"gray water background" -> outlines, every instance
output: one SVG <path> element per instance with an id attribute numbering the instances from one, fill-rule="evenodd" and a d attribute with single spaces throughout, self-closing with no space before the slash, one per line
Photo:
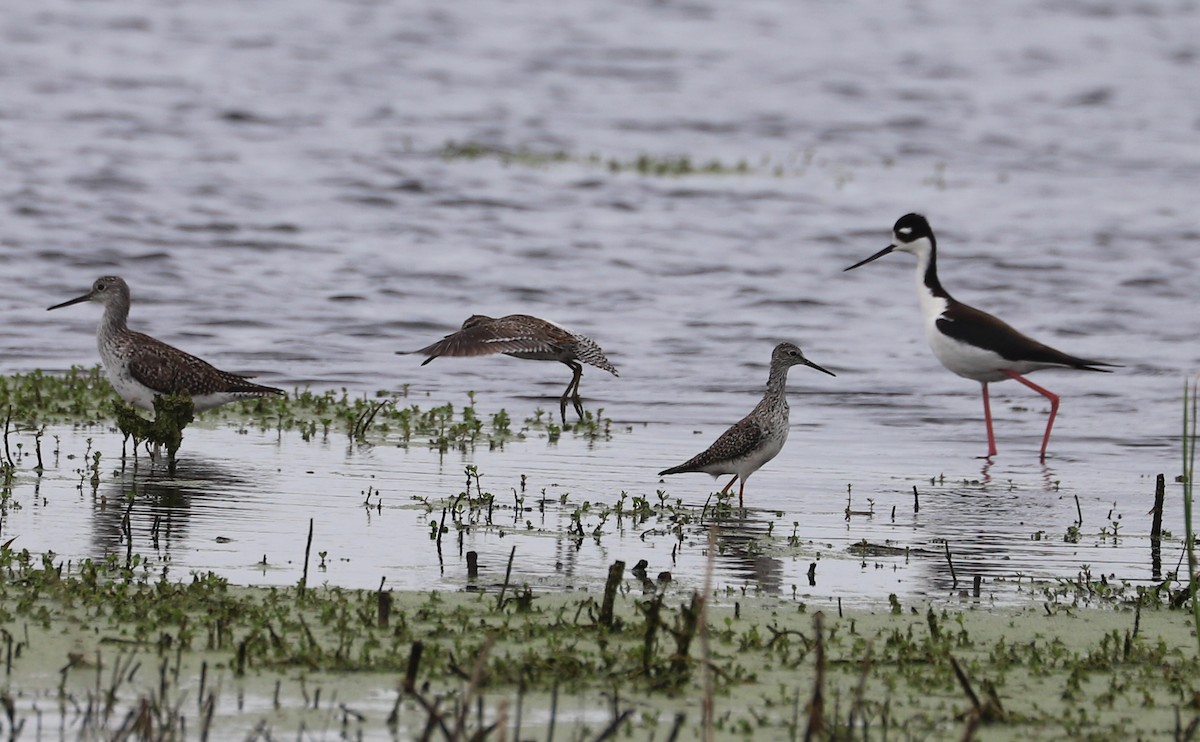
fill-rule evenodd
<path id="1" fill-rule="evenodd" d="M 383 447 L 368 450 L 223 429 L 189 431 L 180 478 L 160 485 L 186 497 L 138 507 L 139 549 L 161 506 L 177 522 L 169 555 L 177 570 L 215 569 L 242 583 L 294 583 L 308 518 L 318 520 L 315 547 L 332 555 L 323 577 L 338 585 L 427 587 L 462 583 L 460 555 L 438 565 L 413 494 L 448 497 L 462 488 L 462 467 L 474 463 L 501 492 L 527 473 L 532 487 L 601 503 L 661 489 L 698 506 L 712 490 L 702 474 L 659 480 L 654 473 L 699 451 L 758 401 L 773 343 L 791 339 L 838 378 L 799 368 L 791 373 L 792 437 L 782 454 L 751 479 L 746 503 L 762 511 L 746 532 L 796 530 L 808 546 L 791 556 L 721 562 L 718 580 L 787 591 L 817 559 L 820 598 L 945 593 L 951 582 L 941 557 L 861 562 L 844 551 L 860 538 L 941 552 L 943 538 L 960 554 L 960 575 L 1070 577 L 1084 564 L 1128 580 L 1148 580 L 1148 512 L 1156 472 L 1177 473 L 1181 385 L 1197 369 L 1200 127 L 1200 10 L 1195 2 L 669 2 L 434 3 L 285 0 L 154 3 L 53 1 L 7 4 L 0 18 L 0 160 L 3 372 L 94 364 L 96 306 L 47 313 L 44 307 L 82 293 L 99 274 L 120 273 L 134 288 L 132 326 L 269 385 L 373 391 L 408 387 L 416 402 L 463 404 L 472 389 L 485 412 L 505 407 L 516 420 L 557 405 L 567 369 L 505 358 L 419 360 L 393 354 L 437 340 L 472 313 L 530 312 L 593 336 L 621 371 L 619 379 L 589 367 L 582 382 L 585 403 L 618 421 L 611 442 L 535 440 L 465 457 Z M 894 219 L 914 209 L 928 215 L 940 239 L 942 282 L 958 297 L 1065 351 L 1122 364 L 1112 375 L 1044 371 L 1033 378 L 1064 397 L 1045 467 L 1036 458 L 1048 405 L 1015 383 L 992 387 L 1000 456 L 987 469 L 979 386 L 942 370 L 923 341 L 909 256 L 896 255 L 847 275 L 841 269 L 885 246 Z M 599 545 L 486 533 L 469 543 L 494 570 L 518 542 L 518 578 L 559 586 L 600 576 L 611 560 L 645 558 L 695 584 L 704 569 L 702 530 L 672 563 L 669 543 L 612 534 Z M 4 526 L 17 545 L 81 558 L 120 548 L 110 507 L 77 488 L 79 461 L 62 458 Z M 749 166 L 744 173 L 658 177 L 604 166 L 645 156 Z M 447 142 L 476 142 L 502 151 L 569 155 L 556 163 L 442 157 Z M 88 436 L 112 458 L 120 440 L 99 431 L 61 431 L 64 452 L 81 454 Z M 847 486 L 878 515 L 844 520 Z M 367 486 L 383 489 L 385 509 L 372 518 L 360 504 Z M 1062 541 L 1080 499 L 1082 543 Z M 1168 528 L 1181 534 L 1177 485 L 1171 485 Z M 110 502 L 131 484 L 105 467 Z M 912 486 L 925 488 L 920 514 L 911 513 Z M 1102 537 L 1118 519 L 1120 539 Z"/>

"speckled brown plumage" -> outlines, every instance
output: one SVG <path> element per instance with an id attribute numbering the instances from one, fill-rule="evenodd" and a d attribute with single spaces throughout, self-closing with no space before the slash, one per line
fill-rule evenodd
<path id="1" fill-rule="evenodd" d="M 560 413 L 565 423 L 565 408 L 569 397 L 578 414 L 583 418 L 583 410 L 578 391 L 582 370 L 581 361 L 619 376 L 617 370 L 609 361 L 598 344 L 586 336 L 575 333 L 552 322 L 528 315 L 515 314 L 497 318 L 474 314 L 464 322 L 461 329 L 428 346 L 414 352 L 428 356 L 422 366 L 440 356 L 472 357 L 500 353 L 522 359 L 562 362 L 573 370 L 573 376 L 560 400 Z"/>
<path id="2" fill-rule="evenodd" d="M 143 409 L 153 410 L 153 398 L 160 394 L 186 393 L 191 397 L 195 408 L 199 411 L 244 398 L 284 394 L 283 390 L 254 383 L 248 380 L 252 377 L 221 371 L 205 361 L 142 333 L 129 330 L 126 325 L 130 307 L 130 292 L 127 283 L 121 277 L 105 276 L 95 281 L 90 293 L 48 308 L 55 309 L 86 301 L 96 301 L 104 305 L 105 311 L 97 331 L 97 343 L 106 374 L 119 395 L 127 402 Z"/>
<path id="3" fill-rule="evenodd" d="M 763 398 L 751 412 L 728 429 L 707 449 L 681 465 L 663 470 L 658 476 L 692 472 L 706 472 L 716 477 L 726 474 L 735 474 L 720 493 L 726 494 L 734 482 L 740 480 L 739 495 L 739 506 L 744 507 L 744 485 L 749 476 L 779 453 L 788 437 L 789 411 L 785 389 L 788 370 L 795 365 L 806 365 L 830 375 L 834 374 L 805 358 L 799 347 L 787 342 L 778 344 L 773 350 L 766 391 Z"/>

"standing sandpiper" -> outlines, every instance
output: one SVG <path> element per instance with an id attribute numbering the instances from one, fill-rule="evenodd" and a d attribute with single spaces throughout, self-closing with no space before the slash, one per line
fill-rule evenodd
<path id="1" fill-rule="evenodd" d="M 130 289 L 121 277 L 105 276 L 95 281 L 90 292 L 79 297 L 47 308 L 51 310 L 87 301 L 101 302 L 105 309 L 97 331 L 97 343 L 106 375 L 118 394 L 125 402 L 146 410 L 153 410 L 154 396 L 185 393 L 191 397 L 195 410 L 202 411 L 230 402 L 246 398 L 286 394 L 283 390 L 249 382 L 251 377 L 220 371 L 205 361 L 149 336 L 126 328 L 130 306 Z"/>
<path id="2" fill-rule="evenodd" d="M 748 477 L 780 452 L 787 438 L 789 429 L 789 408 L 786 397 L 785 386 L 789 368 L 796 365 L 806 365 L 832 376 L 836 375 L 804 357 L 800 348 L 790 342 L 777 344 L 772 354 L 766 392 L 763 398 L 750 413 L 727 430 L 706 450 L 683 464 L 659 472 L 659 476 L 691 472 L 704 472 L 716 477 L 727 474 L 735 475 L 720 492 L 725 495 L 736 480 L 740 479 L 739 494 L 739 507 L 744 507 L 744 486 Z"/>
<path id="3" fill-rule="evenodd" d="M 610 372 L 615 376 L 620 376 L 596 343 L 588 337 L 575 333 L 552 322 L 528 315 L 515 314 L 497 318 L 474 314 L 464 322 L 461 329 L 430 345 L 414 352 L 428 356 L 423 365 L 442 355 L 462 357 L 479 356 L 500 353 L 522 359 L 562 362 L 573 370 L 573 377 L 560 399 L 560 414 L 565 425 L 565 409 L 569 397 L 581 419 L 584 415 L 578 389 L 582 373 L 581 361 Z"/>
<path id="4" fill-rule="evenodd" d="M 988 383 L 1012 378 L 1049 399 L 1051 408 L 1040 450 L 1040 459 L 1044 462 L 1051 431 L 1059 405 L 1059 396 L 1024 378 L 1025 374 L 1042 369 L 1059 368 L 1104 372 L 1114 364 L 1072 356 L 1045 345 L 1019 332 L 998 318 L 955 300 L 940 284 L 936 264 L 936 238 L 925 216 L 910 212 L 894 224 L 891 244 L 872 256 L 845 269 L 850 271 L 895 251 L 911 253 L 918 259 L 916 275 L 919 302 L 924 321 L 926 338 L 934 354 L 944 367 L 958 375 L 981 383 L 988 442 L 987 459 L 997 454 L 991 418 Z"/>

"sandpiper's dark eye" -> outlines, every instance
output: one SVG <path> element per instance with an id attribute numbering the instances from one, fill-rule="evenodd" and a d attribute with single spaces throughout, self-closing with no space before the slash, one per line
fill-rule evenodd
<path id="1" fill-rule="evenodd" d="M 106 288 L 106 284 L 102 282 L 97 282 L 95 286 L 95 290 L 98 291 L 104 291 Z"/>

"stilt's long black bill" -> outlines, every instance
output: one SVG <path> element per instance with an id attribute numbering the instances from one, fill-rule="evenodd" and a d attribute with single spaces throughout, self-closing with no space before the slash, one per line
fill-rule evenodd
<path id="1" fill-rule="evenodd" d="M 895 245 L 890 245 L 870 257 L 844 269 L 844 272 L 854 269 L 878 259 L 890 253 L 895 249 Z"/>
<path id="2" fill-rule="evenodd" d="M 56 309 L 72 305 L 86 301 L 91 298 L 91 293 L 89 293 L 67 301 L 47 308 L 47 311 Z"/>
<path id="3" fill-rule="evenodd" d="M 832 376 L 836 377 L 836 374 L 805 358 L 805 364 L 817 370 Z"/>

